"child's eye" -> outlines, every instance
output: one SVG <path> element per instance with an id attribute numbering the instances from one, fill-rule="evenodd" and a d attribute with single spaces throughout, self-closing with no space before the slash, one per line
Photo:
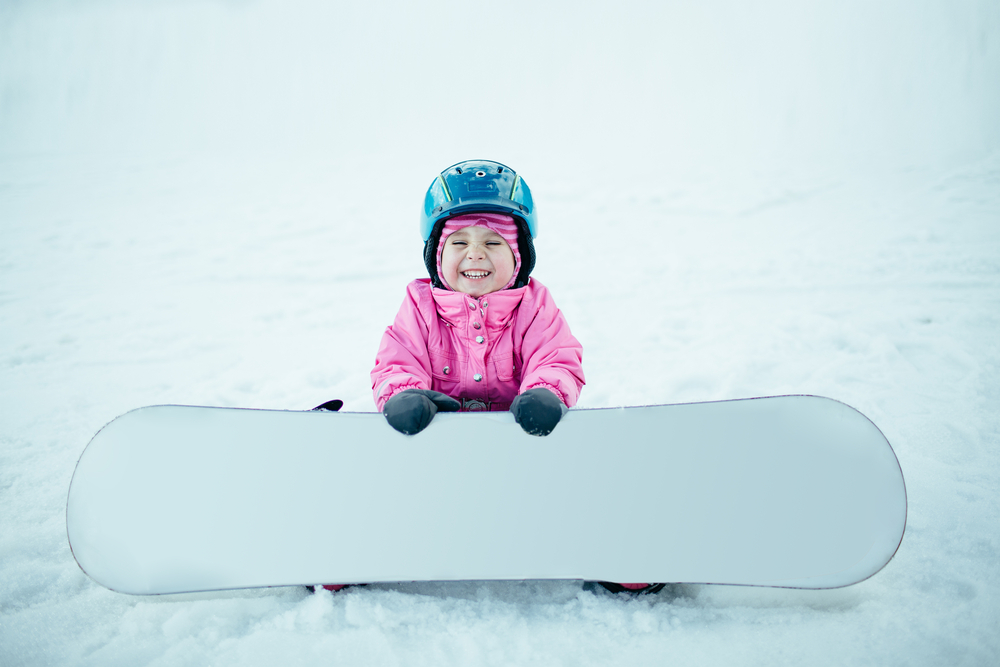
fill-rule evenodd
<path id="1" fill-rule="evenodd" d="M 466 245 L 466 242 L 461 240 L 455 240 L 451 242 L 451 245 Z"/>

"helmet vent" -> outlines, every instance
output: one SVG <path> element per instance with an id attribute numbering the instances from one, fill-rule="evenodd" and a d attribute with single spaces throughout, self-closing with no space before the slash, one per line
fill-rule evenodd
<path id="1" fill-rule="evenodd" d="M 504 167 L 500 166 L 502 167 L 498 167 L 497 172 L 498 174 L 503 172 L 504 168 Z"/>
<path id="2" fill-rule="evenodd" d="M 486 172 L 481 170 L 476 172 L 476 176 L 479 177 L 484 177 L 486 174 Z"/>
<path id="3" fill-rule="evenodd" d="M 461 167 L 456 167 L 456 171 L 458 174 L 462 174 L 463 173 Z"/>

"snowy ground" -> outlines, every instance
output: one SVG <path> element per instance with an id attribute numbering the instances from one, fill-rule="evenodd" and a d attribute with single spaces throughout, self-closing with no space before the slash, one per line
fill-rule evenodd
<path id="1" fill-rule="evenodd" d="M 574 30 L 547 32 L 535 22 L 514 42 L 512 88 L 456 82 L 441 99 L 431 79 L 448 74 L 441 36 L 466 25 L 452 12 L 445 27 L 404 9 L 379 22 L 359 10 L 309 21 L 267 3 L 47 3 L 39 11 L 18 3 L 0 8 L 0 629 L 0 665 L 403 664 L 990 665 L 1000 661 L 1000 105 L 1000 12 L 994 3 L 886 3 L 864 15 L 819 2 L 811 15 L 779 2 L 763 3 L 762 16 L 742 14 L 737 3 L 710 3 L 734 16 L 716 35 L 708 9 L 689 19 L 678 8 L 644 19 L 637 1 L 612 14 L 539 10 L 533 21 L 564 16 Z M 423 274 L 415 211 L 435 170 L 474 155 L 508 162 L 528 178 L 542 209 L 536 276 L 550 288 L 585 348 L 584 407 L 707 400 L 806 392 L 839 398 L 872 418 L 894 446 L 907 482 L 910 517 L 901 549 L 882 573 L 851 588 L 817 592 L 686 585 L 644 600 L 591 595 L 577 581 L 382 585 L 331 594 L 282 589 L 141 598 L 112 593 L 91 582 L 74 563 L 65 538 L 64 505 L 73 466 L 91 436 L 111 418 L 140 405 L 168 403 L 299 409 L 339 396 L 351 410 L 373 410 L 368 378 L 379 336 L 399 305 L 406 281 Z M 321 58 L 360 53 L 361 43 L 379 46 L 323 84 Z M 662 29 L 668 54 L 695 53 L 681 68 L 654 59 Z M 329 484 L 337 471 L 304 471 L 304 483 Z M 648 483 L 665 483 L 685 471 L 648 471 Z M 609 76 L 602 96 L 581 71 Z M 510 113 L 496 98 L 530 92 Z M 565 64 L 561 49 L 575 49 L 580 68 Z M 418 45 L 429 30 L 435 46 L 399 54 Z M 476 68 L 463 61 L 450 72 L 466 76 Z M 787 13 L 788 29 L 767 27 Z M 334 25 L 338 39 L 316 40 Z M 614 476 L 614 453 L 601 466 Z"/>

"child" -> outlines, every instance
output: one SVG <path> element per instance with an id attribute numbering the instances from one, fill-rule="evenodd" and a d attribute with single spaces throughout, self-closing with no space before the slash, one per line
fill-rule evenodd
<path id="1" fill-rule="evenodd" d="M 426 195 L 420 229 L 425 243 L 424 260 L 430 277 L 411 282 L 399 314 L 384 334 L 371 375 L 376 405 L 395 429 L 410 436 L 426 428 L 437 411 L 509 410 L 527 434 L 547 436 L 577 399 L 584 382 L 581 347 L 546 288 L 529 276 L 535 264 L 536 215 L 529 187 L 512 169 L 495 162 L 475 159 L 450 166 L 433 181 Z"/>
<path id="2" fill-rule="evenodd" d="M 510 168 L 495 162 L 474 159 L 451 166 L 434 179 L 426 195 L 421 223 L 425 262 L 430 278 L 413 280 L 395 320 L 383 336 L 371 375 L 375 402 L 393 428 L 409 436 L 424 430 L 438 411 L 510 410 L 518 424 L 530 435 L 547 436 L 577 399 L 584 383 L 581 348 L 545 286 L 529 276 L 535 264 L 536 214 L 528 185 Z M 658 592 L 664 584 L 619 584 L 596 582 L 611 591 Z"/>

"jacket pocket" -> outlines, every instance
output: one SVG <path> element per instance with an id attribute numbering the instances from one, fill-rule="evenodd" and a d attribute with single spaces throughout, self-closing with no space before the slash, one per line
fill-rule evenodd
<path id="1" fill-rule="evenodd" d="M 439 391 L 453 397 L 458 397 L 460 393 L 460 365 L 458 360 L 439 353 L 430 352 L 429 357 L 431 365 L 432 387 L 435 391 Z"/>
<path id="2" fill-rule="evenodd" d="M 502 381 L 509 381 L 513 380 L 515 370 L 513 357 L 509 356 L 506 356 L 494 359 L 494 366 L 497 378 Z"/>

